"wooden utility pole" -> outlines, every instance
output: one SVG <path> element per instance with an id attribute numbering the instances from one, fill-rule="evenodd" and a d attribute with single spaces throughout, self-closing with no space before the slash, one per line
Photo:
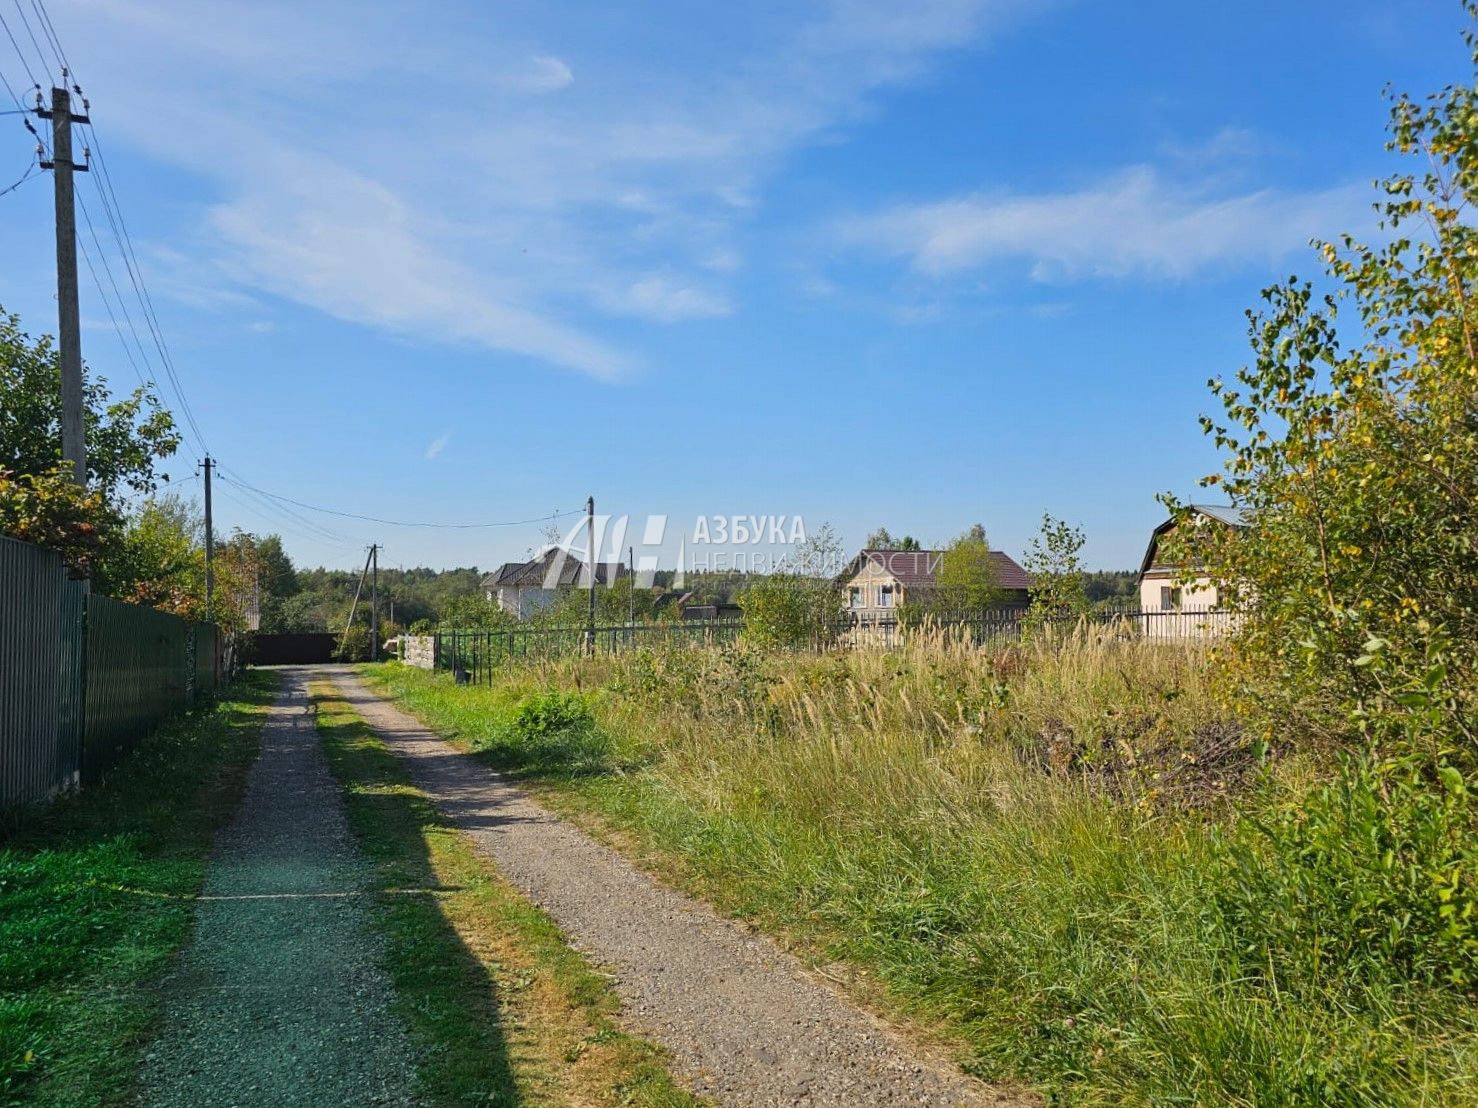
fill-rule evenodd
<path id="1" fill-rule="evenodd" d="M 372 562 L 370 621 L 370 661 L 377 661 L 379 649 L 378 598 L 378 544 L 372 544 L 370 553 Z"/>
<path id="2" fill-rule="evenodd" d="M 37 94 L 37 115 L 52 122 L 52 160 L 40 162 L 42 169 L 52 169 L 54 181 L 59 352 L 60 361 L 62 402 L 62 452 L 64 462 L 71 462 L 75 481 L 80 486 L 86 485 L 86 453 L 84 427 L 83 371 L 80 341 L 80 326 L 73 172 L 88 172 L 88 164 L 74 165 L 72 158 L 72 124 L 90 122 L 87 116 L 71 113 L 69 91 L 64 88 L 52 88 L 50 110 L 41 107 L 39 90 Z"/>
<path id="3" fill-rule="evenodd" d="M 214 567 L 213 521 L 212 498 L 212 470 L 215 464 L 210 456 L 206 455 L 202 462 L 204 485 L 205 549 L 205 592 L 206 618 L 208 622 L 213 621 Z"/>
<path id="4" fill-rule="evenodd" d="M 595 628 L 596 618 L 596 580 L 594 506 L 593 495 L 587 499 L 587 558 L 589 595 L 586 640 L 586 653 L 593 656 L 595 652 L 596 634 Z"/>

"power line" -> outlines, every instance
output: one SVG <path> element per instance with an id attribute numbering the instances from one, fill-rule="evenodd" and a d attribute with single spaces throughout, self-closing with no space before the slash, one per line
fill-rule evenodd
<path id="1" fill-rule="evenodd" d="M 256 488 L 248 484 L 238 476 L 233 479 L 222 476 L 221 480 L 230 480 L 233 484 L 259 493 L 264 496 L 309 510 L 351 519 L 391 526 L 448 529 L 479 529 L 522 526 L 544 522 L 576 514 L 577 511 L 556 512 L 524 520 L 477 523 L 452 523 L 421 521 L 402 521 L 364 515 L 314 505 Z"/>
<path id="2" fill-rule="evenodd" d="M 86 126 L 100 172 L 93 180 L 115 239 L 146 323 L 185 420 L 193 432 L 203 453 L 209 453 L 208 443 L 195 417 L 175 367 L 162 331 L 129 234 L 94 125 L 90 121 Z"/>
<path id="3" fill-rule="evenodd" d="M 14 6 L 23 26 L 40 61 L 40 68 L 43 73 L 47 70 L 46 57 L 39 44 L 31 27 L 30 21 L 25 14 L 24 10 L 21 6 L 19 0 L 14 0 Z"/>
<path id="4" fill-rule="evenodd" d="M 30 67 L 29 60 L 26 56 L 4 16 L 0 12 L 0 28 L 3 28 L 13 47 L 29 79 L 34 87 L 39 89 L 40 85 Z"/>
<path id="5" fill-rule="evenodd" d="M 115 332 L 118 336 L 121 346 L 141 386 L 148 388 L 148 383 L 129 347 L 109 301 L 105 293 L 90 254 L 79 237 L 79 244 L 82 248 L 82 254 Z"/>
<path id="6" fill-rule="evenodd" d="M 208 441 L 195 416 L 165 340 L 111 177 L 96 128 L 89 118 L 84 124 L 91 153 L 96 153 L 99 172 L 91 175 L 102 208 L 122 260 L 145 324 L 184 423 L 191 435 L 193 445 L 204 454 L 210 453 Z M 62 72 L 63 80 L 76 78 L 43 0 L 29 0 L 36 20 Z M 82 202 L 83 211 L 123 315 L 146 365 L 150 360 L 115 280 L 85 204 Z M 19 0 L 12 1 L 38 55 L 42 56 L 44 69 L 45 56 Z M 10 38 L 29 74 L 30 68 L 24 53 L 11 33 Z M 72 89 L 81 97 L 81 87 L 74 82 Z M 91 106 L 83 99 L 84 114 Z"/>
<path id="7" fill-rule="evenodd" d="M 145 366 L 152 376 L 153 367 L 149 365 L 149 360 L 108 261 L 107 254 L 103 248 L 85 203 L 79 198 L 79 204 L 92 241 L 98 252 L 98 259 L 102 266 L 122 314 Z M 103 290 L 90 256 L 86 250 L 86 245 L 79 234 L 78 238 L 98 290 L 131 363 L 137 374 L 138 366 L 128 348 L 126 340 Z"/>
<path id="8" fill-rule="evenodd" d="M 312 534 L 317 540 L 341 543 L 350 542 L 350 538 L 314 521 L 283 505 L 278 504 L 254 490 L 236 481 L 232 481 L 221 475 L 218 468 L 216 476 L 240 490 L 241 494 L 258 505 L 258 511 L 273 518 L 289 519 L 296 529 Z"/>
<path id="9" fill-rule="evenodd" d="M 85 200 L 79 193 L 77 200 L 91 238 L 99 253 L 99 258 L 124 318 L 126 324 L 145 366 L 149 368 L 151 376 L 156 377 L 146 349 L 132 318 L 123 295 L 115 278 Z M 180 401 L 185 414 L 187 427 L 193 436 L 192 443 L 200 453 L 209 453 L 204 443 L 204 438 L 183 400 L 183 393 L 172 372 L 169 376 L 176 396 Z M 117 321 L 109 308 L 109 313 L 116 329 Z M 163 363 L 165 369 L 168 374 L 169 367 L 167 363 Z M 90 269 L 92 264 L 89 256 L 88 262 Z M 134 361 L 130 353 L 130 362 Z M 124 345 L 127 351 L 127 344 L 125 340 Z M 99 285 L 100 295 L 102 291 Z"/>
<path id="10" fill-rule="evenodd" d="M 28 168 L 23 176 L 9 186 L 0 190 L 0 197 L 13 192 L 28 180 L 34 176 L 38 175 L 38 168 L 34 160 Z"/>
<path id="11" fill-rule="evenodd" d="M 19 95 L 15 91 L 8 78 L 0 70 L 0 84 L 2 84 L 12 99 L 17 105 L 17 111 L 13 113 L 7 110 L 4 114 L 20 114 L 29 115 L 32 110 L 25 106 Z"/>
<path id="12" fill-rule="evenodd" d="M 60 68 L 69 72 L 71 68 L 44 5 L 36 0 L 30 0 L 32 8 L 43 31 L 43 36 L 47 39 Z"/>
<path id="13" fill-rule="evenodd" d="M 265 513 L 275 518 L 283 518 L 291 521 L 300 529 L 306 530 L 317 535 L 320 541 L 329 541 L 341 543 L 353 541 L 347 536 L 298 512 L 292 508 L 274 501 L 257 490 L 221 473 L 220 466 L 217 470 L 218 478 L 231 484 L 252 501 L 258 504 Z"/>
<path id="14" fill-rule="evenodd" d="M 237 495 L 223 488 L 217 487 L 216 494 L 223 497 L 239 509 L 257 518 L 268 522 L 274 530 L 286 533 L 316 545 L 330 544 L 329 549 L 330 553 L 337 554 L 347 550 L 360 548 L 360 542 L 344 539 L 330 540 L 291 524 L 284 523 L 277 515 L 271 513 L 261 505 Z"/>

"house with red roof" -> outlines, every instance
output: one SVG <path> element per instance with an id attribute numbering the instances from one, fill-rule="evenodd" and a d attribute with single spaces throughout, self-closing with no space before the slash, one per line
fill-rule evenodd
<path id="1" fill-rule="evenodd" d="M 873 623 L 891 620 L 905 603 L 925 603 L 936 586 L 937 574 L 944 555 L 943 550 L 907 550 L 863 549 L 838 577 L 843 589 L 843 604 L 860 622 Z M 993 549 L 990 553 L 1002 607 L 1026 607 L 1029 603 L 1030 575 L 1007 554 Z"/>

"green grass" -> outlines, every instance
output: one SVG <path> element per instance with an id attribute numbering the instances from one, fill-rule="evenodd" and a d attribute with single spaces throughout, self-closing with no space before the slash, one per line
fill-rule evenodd
<path id="1" fill-rule="evenodd" d="M 235 812 L 247 769 L 256 755 L 262 714 L 276 692 L 273 677 L 250 673 L 215 703 L 166 723 L 99 785 L 24 817 L 0 850 L 0 1103 L 115 1104 L 128 1099 L 139 1047 L 159 1014 L 150 986 L 188 936 L 214 830 Z"/>
<path id="2" fill-rule="evenodd" d="M 620 1030 L 614 1022 L 619 1003 L 608 982 L 570 948 L 553 922 L 492 871 L 409 780 L 395 756 L 327 682 L 311 688 L 318 705 L 317 724 L 333 771 L 346 790 L 350 825 L 383 890 L 437 889 L 437 896 L 389 892 L 375 898 L 374 918 L 388 945 L 388 964 L 397 995 L 396 1009 L 418 1042 L 418 1073 L 429 1102 L 439 1104 L 586 1103 L 676 1108 L 697 1103 L 670 1079 L 658 1049 Z"/>
<path id="3" fill-rule="evenodd" d="M 797 943 L 816 960 L 842 963 L 861 997 L 953 1045 L 964 1067 L 990 1081 L 1023 1082 L 1062 1104 L 1416 1105 L 1478 1103 L 1478 1029 L 1472 998 L 1399 980 L 1314 973 L 1288 989 L 1260 963 L 1261 949 L 1228 923 L 1230 809 L 1260 795 L 1253 782 L 1228 783 L 1237 767 L 1213 762 L 1221 734 L 1196 652 L 1102 643 L 1076 651 L 983 655 L 940 649 L 840 657 L 770 659 L 736 653 L 563 662 L 510 670 L 496 688 L 457 687 L 443 677 L 392 665 L 367 668 L 370 682 L 438 729 L 671 879 Z"/>

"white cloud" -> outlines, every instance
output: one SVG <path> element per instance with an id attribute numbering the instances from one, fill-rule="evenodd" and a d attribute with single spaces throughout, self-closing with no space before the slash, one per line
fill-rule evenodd
<path id="1" fill-rule="evenodd" d="M 438 457 L 442 452 L 448 443 L 451 436 L 451 432 L 447 432 L 434 439 L 427 447 L 424 454 L 425 459 L 429 461 Z"/>
<path id="2" fill-rule="evenodd" d="M 1200 186 L 1175 183 L 1152 167 L 1138 165 L 1082 190 L 1033 196 L 981 194 L 896 209 L 845 224 L 838 232 L 845 241 L 907 259 L 917 272 L 943 278 L 1006 261 L 1025 262 L 1033 279 L 1052 283 L 1089 278 L 1183 278 L 1215 266 L 1276 261 L 1306 246 L 1312 237 L 1333 234 L 1366 218 L 1368 189 L 1355 185 L 1303 192 L 1262 189 L 1224 194 Z"/>
<path id="3" fill-rule="evenodd" d="M 615 379 L 632 366 L 629 357 L 541 314 L 484 291 L 475 272 L 438 253 L 412 232 L 412 212 L 388 189 L 348 173 L 304 165 L 303 172 L 314 195 L 299 197 L 280 213 L 259 200 L 245 200 L 212 208 L 210 221 L 236 274 L 250 283 L 342 318 L 409 334 L 424 334 L 433 327 L 438 338 L 470 342 L 530 356 L 607 379 Z"/>
<path id="4" fill-rule="evenodd" d="M 197 303 L 202 271 L 235 295 L 268 291 L 343 318 L 426 341 L 463 341 L 610 379 L 632 371 L 641 359 L 609 338 L 610 317 L 636 315 L 669 323 L 730 313 L 732 290 L 715 285 L 743 269 L 743 232 L 781 158 L 857 116 L 877 88 L 922 76 L 940 51 L 968 44 L 1027 6 L 1022 0 L 918 0 L 902 13 L 892 0 L 831 0 L 816 9 L 682 6 L 656 18 L 573 17 L 556 4 L 508 10 L 465 0 L 425 6 L 276 0 L 58 0 L 53 14 L 87 88 L 117 174 L 120 144 L 189 174 L 210 196 L 188 284 Z"/>
<path id="5" fill-rule="evenodd" d="M 685 320 L 724 317 L 732 313 L 732 306 L 725 297 L 679 283 L 662 276 L 649 276 L 636 281 L 606 299 L 607 309 L 617 314 L 631 315 L 669 323 Z"/>
<path id="6" fill-rule="evenodd" d="M 574 79 L 573 73 L 569 66 L 559 58 L 551 55 L 533 55 L 521 65 L 501 76 L 501 83 L 512 90 L 534 94 L 557 91 L 570 85 Z"/>

